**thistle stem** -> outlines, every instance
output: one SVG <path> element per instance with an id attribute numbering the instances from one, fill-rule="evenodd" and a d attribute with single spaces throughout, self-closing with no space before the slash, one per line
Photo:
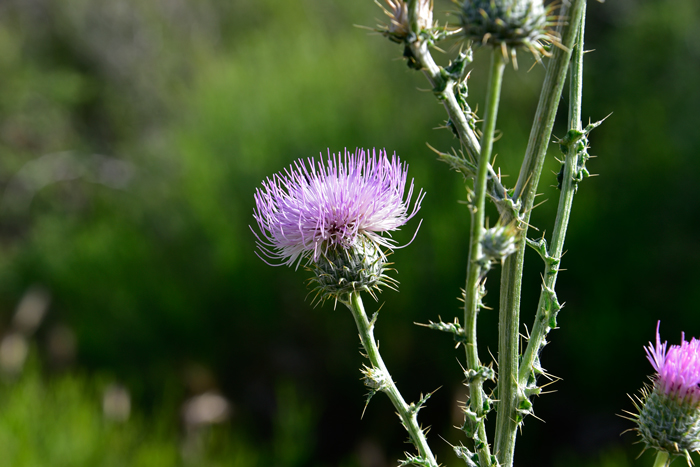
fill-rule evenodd
<path id="1" fill-rule="evenodd" d="M 488 173 L 487 169 L 491 157 L 493 140 L 497 117 L 505 63 L 500 50 L 493 49 L 491 67 L 488 85 L 487 98 L 483 129 L 482 146 L 478 161 L 477 172 L 474 182 L 474 196 L 470 237 L 470 249 L 465 290 L 465 299 L 464 314 L 466 341 L 465 350 L 468 369 L 478 373 L 481 366 L 478 354 L 476 321 L 480 305 L 480 297 L 481 282 L 487 270 L 481 242 L 484 230 L 486 187 Z M 479 460 L 482 466 L 491 465 L 491 456 L 485 429 L 485 416 L 483 392 L 482 386 L 484 381 L 483 377 L 476 377 L 469 381 L 470 408 L 477 416 L 477 430 L 475 443 L 478 447 Z"/>
<path id="2" fill-rule="evenodd" d="M 548 333 L 555 324 L 556 314 L 560 307 L 556 300 L 554 290 L 556 283 L 574 196 L 577 188 L 575 178 L 579 169 L 579 154 L 576 147 L 577 139 L 569 143 L 564 164 L 561 191 L 555 223 L 545 263 L 544 279 L 530 339 L 523 355 L 518 380 L 521 387 L 531 384 L 530 378 L 540 365 L 534 365 Z M 583 6 L 577 42 L 573 51 L 570 68 L 569 97 L 569 129 L 578 132 L 582 131 L 581 114 L 583 57 L 585 18 L 585 2 Z"/>
<path id="3" fill-rule="evenodd" d="M 443 105 L 451 122 L 470 161 L 474 163 L 479 160 L 481 148 L 477 135 L 467 119 L 465 112 L 459 104 L 455 95 L 455 86 L 457 82 L 445 74 L 443 69 L 437 65 L 429 51 L 427 42 L 417 37 L 418 39 L 408 44 L 414 59 L 433 88 L 435 96 Z M 487 165 L 488 176 L 487 180 L 490 185 L 489 193 L 498 200 L 506 199 L 507 193 L 498 176 L 488 160 Z"/>
<path id="4" fill-rule="evenodd" d="M 660 451 L 660 449 L 657 453 L 653 467 L 668 467 L 670 464 L 669 453 L 665 451 Z"/>
<path id="5" fill-rule="evenodd" d="M 423 431 L 417 421 L 417 414 L 421 407 L 414 404 L 407 404 L 393 381 L 379 352 L 378 346 L 373 335 L 374 320 L 368 320 L 359 291 L 349 294 L 349 301 L 343 302 L 350 310 L 356 323 L 362 345 L 373 368 L 380 370 L 385 377 L 385 381 L 381 388 L 382 392 L 386 393 L 394 406 L 403 424 L 425 465 L 432 467 L 439 467 L 428 445 Z"/>
<path id="6" fill-rule="evenodd" d="M 499 313 L 498 392 L 499 398 L 494 451 L 501 466 L 512 467 L 517 428 L 522 418 L 518 411 L 520 397 L 518 383 L 520 303 L 523 269 L 526 243 L 522 242 L 517 252 L 507 258 L 502 269 Z M 573 0 L 567 10 L 565 2 L 559 16 L 568 17 L 570 26 L 564 29 L 562 40 L 563 48 L 555 48 L 549 62 L 526 152 L 513 197 L 515 203 L 521 202 L 520 219 L 524 238 L 527 234 L 527 228 L 546 154 L 554 122 L 579 24 L 583 15 L 584 0 Z"/>

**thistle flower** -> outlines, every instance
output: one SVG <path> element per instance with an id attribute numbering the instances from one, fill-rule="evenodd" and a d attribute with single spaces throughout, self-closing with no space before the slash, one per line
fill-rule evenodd
<path id="1" fill-rule="evenodd" d="M 510 54 L 515 61 L 517 47 L 523 47 L 530 51 L 538 60 L 541 55 L 549 56 L 549 52 L 545 49 L 544 44 L 548 42 L 560 46 L 559 38 L 552 29 L 558 22 L 558 18 L 552 14 L 553 8 L 544 6 L 543 0 L 465 0 L 460 2 L 460 9 L 459 13 L 463 34 L 467 39 L 483 45 L 488 45 L 501 48 L 505 58 Z"/>
<path id="2" fill-rule="evenodd" d="M 667 342 L 661 343 L 657 324 L 656 343 L 645 348 L 649 360 L 656 371 L 653 381 L 653 387 L 643 389 L 639 404 L 634 403 L 640 413 L 633 415 L 638 425 L 637 430 L 647 447 L 668 453 L 671 457 L 684 456 L 690 465 L 690 452 L 700 450 L 700 340 L 693 338 L 688 342 L 682 334 L 681 344 L 668 346 Z"/>
<path id="3" fill-rule="evenodd" d="M 396 241 L 381 234 L 399 229 L 418 212 L 424 193 L 420 191 L 411 210 L 410 207 L 414 188 L 412 180 L 406 194 L 407 166 L 394 154 L 390 160 L 385 151 L 366 153 L 363 149 L 350 154 L 346 149 L 343 155 L 328 154 L 327 158 L 316 162 L 313 158 L 297 161 L 286 170 L 266 179 L 254 195 L 256 206 L 254 217 L 262 234 L 256 234 L 259 251 L 269 259 L 296 268 L 303 262 L 314 271 L 322 300 L 334 296 L 337 300 L 342 294 L 353 291 L 377 289 L 381 285 L 392 286 L 395 282 L 384 274 L 387 264 L 384 249 L 396 248 Z"/>

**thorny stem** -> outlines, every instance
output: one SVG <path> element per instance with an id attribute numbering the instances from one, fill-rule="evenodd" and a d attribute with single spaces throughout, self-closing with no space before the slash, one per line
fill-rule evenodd
<path id="1" fill-rule="evenodd" d="M 359 291 L 351 293 L 347 302 L 343 302 L 350 310 L 356 323 L 362 345 L 373 368 L 380 370 L 385 378 L 384 382 L 380 390 L 388 395 L 402 422 L 425 465 L 432 467 L 439 467 L 428 445 L 423 431 L 417 421 L 417 414 L 421 407 L 414 404 L 408 405 L 403 398 L 391 377 L 384 363 L 373 335 L 374 318 L 370 323 L 367 317 Z"/>
<path id="2" fill-rule="evenodd" d="M 561 306 L 557 303 L 554 291 L 556 283 L 574 196 L 576 192 L 576 174 L 580 168 L 576 146 L 577 141 L 573 141 L 568 147 L 564 165 L 560 196 L 554 228 L 545 260 L 545 270 L 543 276 L 543 285 L 530 338 L 522 359 L 518 380 L 521 386 L 529 384 L 534 372 L 539 370 L 539 364 L 534 363 L 538 360 L 538 354 L 544 343 L 547 334 L 555 324 L 556 314 Z M 570 68 L 569 123 L 569 128 L 578 132 L 582 131 L 581 114 L 583 57 L 585 16 L 585 6 L 584 2 L 577 43 L 573 51 Z"/>
<path id="3" fill-rule="evenodd" d="M 505 62 L 499 49 L 494 49 L 492 55 L 492 65 L 489 78 L 482 140 L 483 144 L 478 163 L 477 173 L 474 183 L 474 196 L 470 237 L 470 252 L 468 261 L 464 312 L 466 341 L 465 350 L 468 369 L 478 373 L 481 366 L 478 355 L 476 322 L 479 309 L 481 282 L 487 270 L 487 266 L 484 261 L 481 242 L 484 230 L 487 166 L 490 160 L 500 97 Z M 483 395 L 483 378 L 477 377 L 469 381 L 470 407 L 476 415 L 478 423 L 476 445 L 481 446 L 478 450 L 481 466 L 491 465 L 491 456 L 485 429 L 485 415 Z"/>
<path id="4" fill-rule="evenodd" d="M 498 394 L 499 401 L 496 426 L 495 451 L 499 464 L 504 467 L 512 467 L 517 428 L 521 420 L 518 410 L 519 393 L 518 377 L 520 301 L 525 251 L 526 244 L 522 241 L 517 252 L 507 258 L 502 269 L 499 313 Z M 581 21 L 585 0 L 572 0 L 569 8 L 564 2 L 560 15 L 568 18 L 570 26 L 564 29 L 562 37 L 563 50 L 556 47 L 549 62 L 526 152 L 513 197 L 515 202 L 521 202 L 520 220 L 524 239 L 527 234 L 527 228 L 556 114 L 557 107 L 561 96 L 578 27 Z"/>
<path id="5" fill-rule="evenodd" d="M 420 37 L 420 31 L 415 30 L 416 40 L 407 43 L 414 59 L 431 85 L 438 100 L 442 102 L 470 161 L 474 163 L 479 160 L 481 149 L 478 137 L 468 121 L 464 111 L 459 104 L 455 95 L 454 88 L 457 82 L 445 74 L 443 69 L 436 64 L 428 48 L 427 42 Z M 487 180 L 490 185 L 489 193 L 498 200 L 505 199 L 507 195 L 506 189 L 502 185 L 498 176 L 488 160 L 487 164 L 488 176 Z M 416 25 L 415 18 L 417 14 L 418 0 L 410 0 L 409 5 L 409 16 L 411 24 Z"/>

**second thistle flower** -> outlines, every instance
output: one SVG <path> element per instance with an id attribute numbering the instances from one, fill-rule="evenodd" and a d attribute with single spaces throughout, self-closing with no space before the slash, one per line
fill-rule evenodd
<path id="1" fill-rule="evenodd" d="M 693 338 L 688 342 L 682 335 L 681 344 L 668 346 L 667 342 L 661 343 L 657 325 L 656 343 L 645 348 L 649 360 L 656 371 L 652 388 L 643 390 L 640 404 L 636 404 L 640 413 L 633 415 L 637 424 L 637 430 L 647 447 L 666 452 L 672 457 L 683 456 L 691 466 L 690 452 L 700 451 L 700 340 Z"/>
<path id="2" fill-rule="evenodd" d="M 354 153 L 335 154 L 317 162 L 313 159 L 299 160 L 288 169 L 264 181 L 262 189 L 257 189 L 255 195 L 256 208 L 254 214 L 261 234 L 257 236 L 259 250 L 269 259 L 289 266 L 303 263 L 313 270 L 321 299 L 333 298 L 342 300 L 344 294 L 362 290 L 371 292 L 383 285 L 392 286 L 396 282 L 385 275 L 387 268 L 386 255 L 382 248 L 391 249 L 397 245 L 394 240 L 381 234 L 398 229 L 417 213 L 424 195 L 421 190 L 411 209 L 411 200 L 414 188 L 412 180 L 406 193 L 407 167 L 395 154 L 390 159 L 384 151 L 369 153 L 359 149 Z"/>

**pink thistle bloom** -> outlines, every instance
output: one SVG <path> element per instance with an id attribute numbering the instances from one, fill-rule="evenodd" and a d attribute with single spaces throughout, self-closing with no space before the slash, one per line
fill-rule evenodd
<path id="1" fill-rule="evenodd" d="M 657 373 L 656 382 L 666 395 L 679 398 L 680 400 L 689 399 L 689 401 L 697 405 L 700 401 L 700 340 L 693 338 L 686 342 L 684 332 L 681 338 L 681 344 L 668 346 L 667 342 L 661 343 L 659 331 L 660 321 L 657 325 L 656 344 L 650 343 L 645 349 L 648 358 Z"/>
<path id="2" fill-rule="evenodd" d="M 639 414 L 631 414 L 637 423 L 637 430 L 647 448 L 651 448 L 668 453 L 671 458 L 684 457 L 691 466 L 690 452 L 700 451 L 700 341 L 694 338 L 687 342 L 682 334 L 680 345 L 668 345 L 667 342 L 661 343 L 658 323 L 655 344 L 650 343 L 645 349 L 648 359 L 656 371 L 653 387 L 645 387 L 635 405 Z"/>
<path id="3" fill-rule="evenodd" d="M 361 149 L 353 153 L 331 154 L 317 162 L 312 158 L 296 161 L 287 169 L 265 180 L 255 194 L 256 208 L 253 215 L 262 234 L 256 234 L 258 249 L 269 259 L 284 265 L 299 267 L 301 261 L 316 262 L 331 250 L 348 250 L 358 245 L 358 241 L 368 241 L 376 247 L 382 257 L 381 247 L 389 249 L 396 248 L 396 241 L 381 234 L 398 229 L 416 214 L 424 197 L 421 189 L 411 210 L 410 206 L 414 188 L 412 179 L 406 194 L 407 166 L 394 154 L 390 159 L 384 150 L 370 154 Z"/>

